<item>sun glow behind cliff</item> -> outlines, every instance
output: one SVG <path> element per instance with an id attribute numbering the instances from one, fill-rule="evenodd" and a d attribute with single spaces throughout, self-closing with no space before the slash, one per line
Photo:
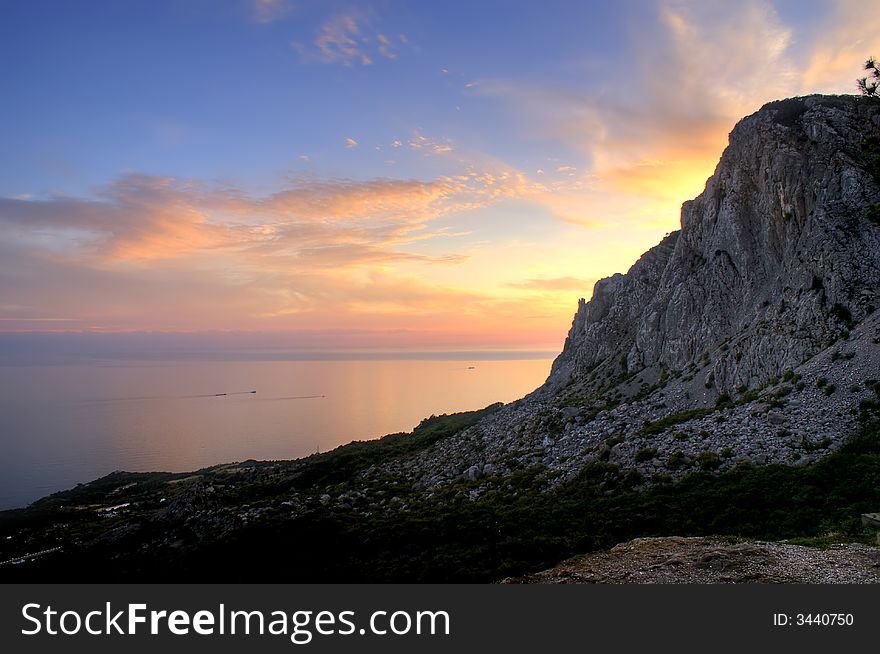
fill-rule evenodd
<path id="1" fill-rule="evenodd" d="M 319 335 L 336 347 L 463 348 L 558 348 L 580 296 L 589 296 L 596 278 L 623 270 L 677 224 L 680 204 L 703 190 L 736 119 L 774 98 L 810 92 L 851 92 L 863 58 L 880 50 L 880 18 L 851 1 L 816 7 L 796 2 L 721 2 L 583 3 L 577 7 L 439 6 L 300 4 L 278 2 L 228 2 L 207 14 L 169 2 L 129 9 L 97 4 L 85 11 L 55 4 L 6 6 L 0 24 L 4 60 L 20 62 L 8 81 L 9 101 L 0 108 L 0 138 L 5 143 L 0 188 L 0 331 L 221 332 L 247 343 L 256 334 L 283 332 L 308 344 Z"/>

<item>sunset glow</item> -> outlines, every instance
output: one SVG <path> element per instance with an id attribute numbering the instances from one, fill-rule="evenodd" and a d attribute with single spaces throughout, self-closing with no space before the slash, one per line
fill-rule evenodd
<path id="1" fill-rule="evenodd" d="M 772 99 L 811 93 L 853 93 L 865 57 L 880 53 L 880 16 L 862 3 L 809 1 L 558 3 L 350 3 L 271 0 L 131 3 L 49 2 L 5 3 L 0 11 L 0 51 L 5 83 L 0 121 L 0 332 L 230 332 L 239 344 L 334 348 L 559 348 L 580 298 L 590 296 L 595 279 L 626 270 L 644 250 L 678 227 L 680 205 L 703 190 L 737 120 Z"/>

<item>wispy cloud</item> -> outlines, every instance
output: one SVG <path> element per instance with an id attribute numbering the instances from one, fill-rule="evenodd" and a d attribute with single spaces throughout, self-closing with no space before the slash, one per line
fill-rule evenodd
<path id="1" fill-rule="evenodd" d="M 20 239 L 27 246 L 62 253 L 58 256 L 72 256 L 72 251 L 117 260 L 131 260 L 178 257 L 196 250 L 206 250 L 228 243 L 236 238 L 231 227 L 211 222 L 205 209 L 192 199 L 200 194 L 200 189 L 183 187 L 171 178 L 129 175 L 100 190 L 100 200 L 91 200 L 61 196 L 37 200 L 0 199 L 0 225 L 7 237 Z"/>
<path id="2" fill-rule="evenodd" d="M 94 200 L 60 196 L 37 200 L 0 199 L 0 226 L 7 236 L 36 249 L 65 251 L 67 256 L 106 261 L 144 261 L 187 257 L 195 253 L 226 249 L 282 252 L 291 248 L 300 256 L 321 251 L 338 252 L 340 244 L 350 248 L 352 262 L 358 259 L 357 253 L 396 258 L 387 248 L 415 237 L 408 232 L 421 230 L 438 216 L 483 206 L 511 191 L 510 177 L 481 173 L 456 178 L 439 178 L 428 182 L 380 179 L 363 182 L 330 179 L 293 182 L 289 187 L 262 198 L 250 197 L 233 188 L 220 188 L 198 181 L 130 174 L 101 189 Z M 431 237 L 423 233 L 416 238 Z"/>
<path id="3" fill-rule="evenodd" d="M 327 63 L 339 63 L 349 66 L 355 63 L 366 65 L 372 64 L 373 60 L 366 47 L 368 40 L 363 36 L 354 16 L 350 15 L 334 16 L 324 24 L 314 42 L 317 48 L 321 59 Z"/>
<path id="4" fill-rule="evenodd" d="M 355 11 L 334 15 L 321 24 L 310 44 L 297 41 L 291 43 L 292 47 L 298 51 L 305 61 L 342 65 L 348 67 L 357 66 L 369 66 L 382 59 L 397 60 L 402 46 L 413 47 L 406 36 L 401 34 L 396 40 L 373 27 L 373 22 L 367 14 Z"/>
<path id="5" fill-rule="evenodd" d="M 287 18 L 296 12 L 296 5 L 290 0 L 248 0 L 251 14 L 251 18 L 254 22 L 267 24 Z"/>
<path id="6" fill-rule="evenodd" d="M 800 77 L 800 92 L 855 93 L 855 79 L 867 57 L 880 54 L 880 12 L 868 9 L 864 2 L 856 0 L 840 0 L 829 7 L 830 15 L 814 41 L 809 47 L 807 56 L 798 61 L 804 67 Z"/>
<path id="7" fill-rule="evenodd" d="M 377 49 L 381 55 L 389 59 L 397 59 L 397 54 L 395 48 L 390 39 L 385 35 L 380 33 L 376 37 L 379 44 Z"/>
<path id="8" fill-rule="evenodd" d="M 70 316 L 70 320 L 114 329 L 139 328 L 175 329 L 204 328 L 216 323 L 250 329 L 280 324 L 299 327 L 332 323 L 335 315 L 386 316 L 388 320 L 418 321 L 412 311 L 452 315 L 465 304 L 488 312 L 488 295 L 431 279 L 420 270 L 459 264 L 468 258 L 455 250 L 450 230 L 441 218 L 489 206 L 502 199 L 527 195 L 531 190 L 521 177 L 505 172 L 471 172 L 455 177 L 439 177 L 428 181 L 380 179 L 357 181 L 338 179 L 297 179 L 269 195 L 253 196 L 235 188 L 201 181 L 139 175 L 123 176 L 85 199 L 60 196 L 25 200 L 0 197 L 0 286 L 8 291 L 0 318 L 18 318 L 26 313 L 13 307 L 44 306 L 47 317 Z M 431 240 L 438 244 L 428 249 L 420 247 Z"/>
<path id="9" fill-rule="evenodd" d="M 407 144 L 410 149 L 422 152 L 426 154 L 444 154 L 453 152 L 454 148 L 452 142 L 447 139 L 439 139 L 425 135 L 418 131 L 415 131 L 412 137 L 408 139 Z M 398 139 L 392 142 L 392 147 L 400 147 L 401 143 Z"/>
<path id="10" fill-rule="evenodd" d="M 563 193 L 546 197 L 546 203 L 561 219 L 595 226 L 624 220 L 640 226 L 674 224 L 681 202 L 698 194 L 711 172 L 736 120 L 770 100 L 798 90 L 799 72 L 791 53 L 792 33 L 768 1 L 750 0 L 732 5 L 718 1 L 703 2 L 670 0 L 656 4 L 658 30 L 633 32 L 633 55 L 620 74 L 625 81 L 590 88 L 483 79 L 469 92 L 502 99 L 520 116 L 530 138 L 542 138 L 579 157 L 584 165 L 560 164 L 554 170 L 581 181 L 580 189 L 570 184 Z"/>

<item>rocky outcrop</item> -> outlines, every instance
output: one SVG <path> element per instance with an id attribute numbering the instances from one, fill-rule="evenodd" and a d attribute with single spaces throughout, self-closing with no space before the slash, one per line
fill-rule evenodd
<path id="1" fill-rule="evenodd" d="M 806 464 L 838 448 L 856 429 L 867 408 L 878 406 L 880 366 L 880 230 L 880 101 L 852 96 L 811 96 L 770 103 L 738 124 L 731 133 L 730 143 L 702 194 L 682 207 L 682 230 L 669 234 L 626 272 L 598 281 L 590 302 L 581 300 L 565 345 L 543 387 L 429 451 L 382 468 L 412 478 L 417 487 L 431 489 L 463 477 L 472 481 L 540 465 L 564 481 L 591 462 L 609 462 L 638 471 L 646 480 L 658 475 L 677 477 L 693 469 L 726 470 L 740 462 Z"/>
<path id="2" fill-rule="evenodd" d="M 753 387 L 799 364 L 834 342 L 877 308 L 880 283 L 880 225 L 868 218 L 867 208 L 880 201 L 876 158 L 871 139 L 880 132 L 880 103 L 852 96 L 810 96 L 771 103 L 739 123 L 731 133 L 729 145 L 701 195 L 683 205 L 680 232 L 671 234 L 648 252 L 627 272 L 597 282 L 590 302 L 581 301 L 565 346 L 555 363 L 548 384 L 554 391 L 573 382 L 593 391 L 602 386 L 603 374 L 629 374 L 651 367 L 680 370 L 714 352 L 710 386 L 719 394 L 744 385 Z"/>

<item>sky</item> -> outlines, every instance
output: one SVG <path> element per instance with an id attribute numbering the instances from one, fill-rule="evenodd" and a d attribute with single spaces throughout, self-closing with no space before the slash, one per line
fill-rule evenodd
<path id="1" fill-rule="evenodd" d="M 59 333 L 215 341 L 226 346 L 427 349 L 559 349 L 581 296 L 589 298 L 596 279 L 627 270 L 639 255 L 679 225 L 681 203 L 701 192 L 737 120 L 773 99 L 811 93 L 853 93 L 864 59 L 880 52 L 880 15 L 861 2 L 804 0 L 628 0 L 605 2 L 210 0 L 90 1 L 0 0 L 0 333 Z"/>

